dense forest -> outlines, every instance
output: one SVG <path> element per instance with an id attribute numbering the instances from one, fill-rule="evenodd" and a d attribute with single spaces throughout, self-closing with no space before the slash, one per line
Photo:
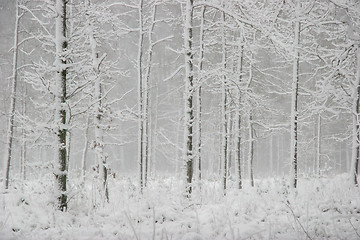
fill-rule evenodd
<path id="1" fill-rule="evenodd" d="M 126 223 L 114 234 L 96 235 L 95 239 L 288 239 L 295 236 L 301 238 L 356 239 L 360 232 L 360 193 L 358 189 L 360 146 L 360 2 L 355 0 L 101 0 L 0 0 L 0 87 L 1 154 L 4 160 L 1 165 L 2 199 L 0 229 L 6 239 L 31 239 L 46 231 L 44 239 L 78 238 L 71 234 L 62 236 L 65 226 L 78 226 L 71 218 L 85 212 L 108 218 L 116 208 Z M 256 206 L 263 205 L 264 194 L 279 208 L 271 215 L 279 218 L 271 220 L 278 228 L 256 232 L 240 215 L 249 213 L 249 219 L 261 218 Z M 224 204 L 239 207 L 231 217 L 221 216 L 224 221 L 206 230 L 200 231 L 200 218 L 206 223 L 213 205 Z M 317 219 L 326 219 L 322 214 L 348 214 L 337 233 L 329 232 L 329 223 L 309 222 L 308 201 L 316 202 Z M 194 208 L 196 212 L 204 209 L 204 215 L 188 223 L 198 222 L 197 231 L 176 230 L 176 224 L 156 232 L 156 224 L 174 224 L 187 217 L 180 215 Z M 283 211 L 291 215 L 295 226 L 292 233 L 280 218 Z M 36 217 L 46 215 L 53 219 L 37 224 Z M 306 226 L 297 209 L 306 209 Z M 55 211 L 41 213 L 42 204 Z M 128 209 L 139 209 L 143 208 L 141 217 Z M 21 222 L 21 218 L 31 220 L 37 227 Z M 185 207 L 181 212 L 173 210 L 174 205 Z M 252 207 L 242 209 L 244 202 Z M 259 226 L 269 219 L 262 218 Z M 204 233 L 221 229 L 210 235 Z M 160 213 L 155 212 L 155 204 Z"/>

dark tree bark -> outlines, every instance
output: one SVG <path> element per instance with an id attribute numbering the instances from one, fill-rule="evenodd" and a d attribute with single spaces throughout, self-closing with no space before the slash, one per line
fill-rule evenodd
<path id="1" fill-rule="evenodd" d="M 190 198 L 192 191 L 193 164 L 194 157 L 193 152 L 193 124 L 194 120 L 193 105 L 193 61 L 192 44 L 193 38 L 192 34 L 193 28 L 193 0 L 186 0 L 185 17 L 184 32 L 185 72 L 185 90 L 184 94 L 185 106 L 184 116 L 185 124 L 184 122 L 185 154 L 186 176 L 187 184 L 186 189 L 187 197 Z"/>
<path id="2" fill-rule="evenodd" d="M 66 84 L 67 78 L 66 59 L 64 53 L 66 51 L 68 43 L 66 33 L 66 8 L 67 0 L 56 0 L 56 11 L 57 11 L 55 36 L 56 38 L 56 64 L 57 70 L 56 75 L 57 93 L 55 97 L 56 105 L 56 114 L 55 118 L 57 122 L 58 126 L 58 130 L 57 134 L 58 140 L 58 152 L 59 170 L 55 175 L 58 183 L 58 187 L 60 191 L 58 198 L 58 207 L 61 211 L 65 211 L 67 208 L 67 152 L 66 148 L 67 144 L 66 112 L 65 106 L 66 104 Z"/>

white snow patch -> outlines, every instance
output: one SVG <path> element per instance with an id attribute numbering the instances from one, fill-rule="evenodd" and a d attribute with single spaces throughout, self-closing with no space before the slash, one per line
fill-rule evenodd
<path id="1" fill-rule="evenodd" d="M 0 239 L 101 239 L 164 239 L 187 240 L 262 239 L 332 239 L 358 239 L 360 232 L 360 188 L 352 187 L 345 175 L 330 178 L 310 179 L 300 178 L 298 191 L 296 195 L 289 193 L 283 179 L 264 179 L 256 182 L 256 188 L 236 189 L 236 184 L 230 181 L 227 195 L 222 197 L 221 182 L 203 181 L 201 194 L 195 186 L 192 201 L 183 196 L 184 184 L 179 178 L 151 179 L 143 194 L 139 194 L 129 179 L 109 179 L 110 204 L 103 204 L 99 196 L 95 194 L 92 185 L 97 183 L 92 179 L 88 178 L 84 186 L 80 179 L 74 178 L 69 179 L 69 207 L 66 213 L 55 210 L 56 197 L 53 193 L 53 182 L 49 179 L 33 179 L 26 182 L 13 181 L 8 192 L 2 192 L 0 196 Z"/>

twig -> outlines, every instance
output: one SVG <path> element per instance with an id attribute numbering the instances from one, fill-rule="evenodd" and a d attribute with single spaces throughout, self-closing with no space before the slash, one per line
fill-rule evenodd
<path id="1" fill-rule="evenodd" d="M 138 236 L 137 235 L 136 231 L 131 221 L 131 220 L 125 211 L 124 212 L 124 213 L 127 219 L 128 220 L 131 227 L 134 233 L 136 239 L 139 240 Z"/>
<path id="2" fill-rule="evenodd" d="M 349 221 L 349 222 L 354 230 L 359 239 L 360 239 L 360 236 L 353 224 L 352 223 L 350 218 Z"/>
<path id="3" fill-rule="evenodd" d="M 303 231 L 310 240 L 312 240 L 312 239 L 301 223 L 296 216 L 294 212 L 290 206 L 291 205 L 289 205 L 286 203 L 284 203 L 290 210 L 295 219 L 298 223 L 302 229 Z"/>

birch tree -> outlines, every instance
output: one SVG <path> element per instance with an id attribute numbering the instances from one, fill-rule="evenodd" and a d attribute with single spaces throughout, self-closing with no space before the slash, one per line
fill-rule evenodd
<path id="1" fill-rule="evenodd" d="M 104 98 L 102 81 L 100 74 L 100 66 L 107 54 L 99 55 L 97 48 L 98 43 L 95 37 L 94 30 L 94 24 L 92 21 L 91 16 L 88 20 L 89 28 L 89 40 L 91 51 L 91 56 L 93 72 L 94 95 L 94 99 L 95 103 L 94 107 L 95 113 L 94 111 L 95 139 L 94 148 L 96 155 L 97 162 L 99 167 L 99 172 L 100 178 L 102 182 L 103 188 L 102 190 L 104 194 L 106 201 L 109 202 L 108 180 L 108 175 L 107 156 L 104 151 L 105 144 L 104 141 L 104 134 L 103 117 L 105 110 L 103 104 L 103 98 Z M 88 2 L 88 7 L 90 7 L 90 0 Z"/>

